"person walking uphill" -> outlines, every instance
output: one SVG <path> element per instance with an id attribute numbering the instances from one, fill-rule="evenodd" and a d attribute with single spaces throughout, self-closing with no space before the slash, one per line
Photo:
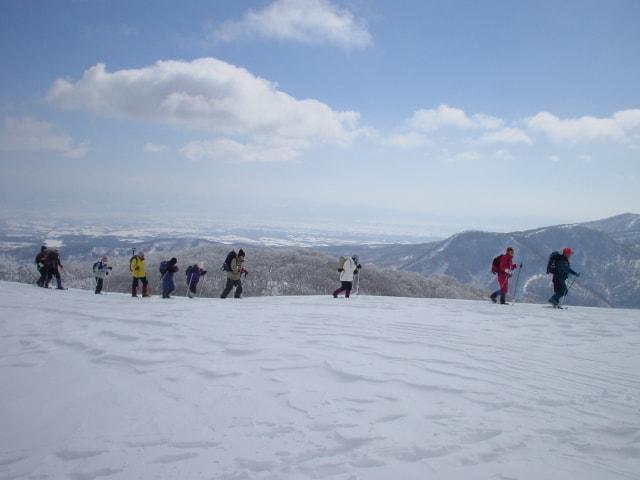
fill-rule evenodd
<path id="1" fill-rule="evenodd" d="M 60 261 L 59 251 L 55 249 L 50 249 L 52 250 L 47 250 L 47 255 L 45 261 L 45 267 L 47 271 L 46 277 L 44 285 L 47 288 L 53 277 L 55 277 L 57 282 L 57 289 L 64 290 L 61 279 L 60 271 L 63 267 Z"/>
<path id="2" fill-rule="evenodd" d="M 566 246 L 563 250 L 561 255 L 556 252 L 552 253 L 549 262 L 547 270 L 548 272 L 553 274 L 552 280 L 553 282 L 554 294 L 548 301 L 555 307 L 559 306 L 561 298 L 567 295 L 568 291 L 566 283 L 569 273 L 578 278 L 580 274 L 576 272 L 571 268 L 569 260 L 573 253 L 572 249 Z"/>
<path id="3" fill-rule="evenodd" d="M 161 262 L 160 268 L 160 272 L 162 275 L 162 298 L 166 299 L 170 298 L 170 294 L 175 290 L 175 285 L 173 277 L 174 275 L 179 269 L 176 264 L 177 264 L 177 259 L 174 257 L 167 261 Z"/>
<path id="4" fill-rule="evenodd" d="M 493 303 L 497 303 L 497 297 L 500 296 L 500 304 L 506 304 L 506 295 L 508 292 L 508 283 L 513 271 L 517 268 L 517 264 L 513 263 L 512 258 L 513 260 L 514 251 L 512 247 L 508 247 L 505 253 L 495 258 L 492 264 L 492 272 L 497 274 L 497 279 L 499 288 L 489 296 Z"/>
<path id="5" fill-rule="evenodd" d="M 46 262 L 47 256 L 47 250 L 46 246 L 42 246 L 39 253 L 35 256 L 35 262 L 37 269 L 40 274 L 40 278 L 36 282 L 39 287 L 44 287 L 46 282 L 47 274 Z"/>
<path id="6" fill-rule="evenodd" d="M 96 284 L 95 290 L 95 294 L 101 294 L 104 280 L 109 273 L 109 271 L 113 268 L 107 265 L 108 259 L 106 256 L 103 256 L 100 261 L 93 264 L 93 272 L 95 276 Z"/>
<path id="7" fill-rule="evenodd" d="M 361 267 L 358 263 L 358 257 L 354 255 L 351 257 L 341 257 L 338 266 L 338 270 L 340 273 L 340 277 L 341 287 L 336 290 L 332 294 L 334 298 L 337 298 L 340 293 L 345 292 L 345 298 L 349 298 L 353 285 L 354 276 L 357 275 Z"/>
<path id="8" fill-rule="evenodd" d="M 225 266 L 223 267 L 227 272 L 227 279 L 225 287 L 221 295 L 221 298 L 226 298 L 235 286 L 235 291 L 234 298 L 240 298 L 243 290 L 241 280 L 242 274 L 247 275 L 248 271 L 244 269 L 243 265 L 245 257 L 245 253 L 241 248 L 237 253 L 229 262 L 225 261 Z"/>
<path id="9" fill-rule="evenodd" d="M 137 297 L 137 288 L 140 281 L 142 284 L 142 297 L 149 297 L 148 290 L 148 281 L 146 277 L 145 262 L 145 257 L 143 252 L 140 252 L 131 257 L 130 262 L 130 271 L 132 275 L 132 297 Z"/>
<path id="10" fill-rule="evenodd" d="M 193 298 L 196 294 L 196 289 L 198 284 L 201 277 L 207 273 L 206 271 L 202 269 L 202 263 L 195 263 L 197 264 L 188 267 L 185 272 L 186 276 L 186 280 L 188 288 L 187 294 L 189 298 Z"/>

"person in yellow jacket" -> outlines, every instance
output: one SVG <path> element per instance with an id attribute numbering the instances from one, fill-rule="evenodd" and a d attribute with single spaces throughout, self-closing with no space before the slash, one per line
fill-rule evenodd
<path id="1" fill-rule="evenodd" d="M 145 264 L 145 258 L 143 252 L 139 252 L 131 258 L 130 263 L 130 269 L 133 278 L 132 283 L 132 296 L 137 298 L 137 291 L 138 283 L 142 281 L 142 297 L 149 297 L 148 290 L 148 281 L 146 277 Z"/>

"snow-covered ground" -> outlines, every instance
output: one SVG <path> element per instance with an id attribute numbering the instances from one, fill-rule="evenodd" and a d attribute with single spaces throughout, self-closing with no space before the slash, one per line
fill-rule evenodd
<path id="1" fill-rule="evenodd" d="M 640 311 L 577 308 L 560 311 L 536 305 L 503 306 L 474 301 L 364 297 L 335 300 L 329 297 L 269 297 L 242 299 L 136 299 L 116 294 L 97 296 L 90 292 L 45 290 L 26 285 L 0 282 L 0 479 L 319 479 L 581 479 L 636 479 L 640 477 Z"/>

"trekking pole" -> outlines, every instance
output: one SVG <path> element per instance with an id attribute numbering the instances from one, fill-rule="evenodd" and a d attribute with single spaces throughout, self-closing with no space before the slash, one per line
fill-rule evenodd
<path id="1" fill-rule="evenodd" d="M 516 275 L 516 280 L 514 290 L 514 297 L 512 301 L 513 304 L 515 304 L 517 297 L 517 292 L 519 281 L 520 273 L 522 270 L 524 264 L 522 262 L 519 267 L 517 277 Z"/>
<path id="2" fill-rule="evenodd" d="M 359 291 L 360 277 L 360 271 L 358 271 L 355 293 L 357 295 L 359 295 Z"/>
<path id="3" fill-rule="evenodd" d="M 105 293 L 108 293 L 108 289 L 109 285 L 110 276 L 107 274 L 106 278 Z"/>

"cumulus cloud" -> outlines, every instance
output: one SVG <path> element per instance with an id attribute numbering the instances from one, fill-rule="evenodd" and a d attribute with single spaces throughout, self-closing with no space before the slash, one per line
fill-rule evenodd
<path id="1" fill-rule="evenodd" d="M 548 112 L 541 112 L 532 117 L 525 120 L 526 126 L 534 132 L 546 135 L 554 141 L 559 142 L 584 143 L 600 140 L 625 141 L 640 128 L 640 110 L 617 111 L 611 118 L 599 118 L 591 116 L 585 116 L 577 118 L 562 119 Z"/>
<path id="2" fill-rule="evenodd" d="M 108 72 L 104 64 L 98 64 L 85 71 L 81 79 L 75 82 L 59 78 L 50 88 L 46 100 L 64 109 L 87 110 L 100 115 L 171 124 L 182 127 L 205 130 L 223 136 L 260 137 L 267 136 L 311 145 L 315 143 L 349 143 L 357 132 L 358 114 L 352 111 L 335 111 L 322 102 L 312 99 L 299 100 L 277 89 L 273 83 L 253 75 L 246 70 L 214 58 L 203 58 L 192 61 L 161 61 L 144 68 Z"/>
<path id="3" fill-rule="evenodd" d="M 483 114 L 476 114 L 470 117 L 464 110 L 449 106 L 445 104 L 442 104 L 435 109 L 422 109 L 415 111 L 412 117 L 406 122 L 409 129 L 422 132 L 430 132 L 441 129 L 450 127 L 462 129 L 481 129 L 492 130 L 501 128 L 504 122 L 498 118 Z"/>
<path id="4" fill-rule="evenodd" d="M 533 140 L 522 130 L 518 128 L 503 128 L 501 130 L 484 134 L 483 140 L 488 143 L 495 143 L 514 144 L 523 143 L 529 145 L 533 145 Z"/>
<path id="5" fill-rule="evenodd" d="M 372 42 L 371 36 L 364 21 L 355 17 L 349 10 L 343 9 L 327 0 L 277 0 L 258 11 L 249 10 L 240 21 L 226 21 L 212 33 L 213 38 L 227 41 L 243 37 L 255 36 L 265 38 L 293 41 L 309 44 L 333 44 L 346 49 L 368 47 Z"/>
<path id="6" fill-rule="evenodd" d="M 243 143 L 227 138 L 221 138 L 212 140 L 190 142 L 182 148 L 181 153 L 187 158 L 192 161 L 208 160 L 207 161 L 236 163 L 247 162 L 277 162 L 294 160 L 299 157 L 303 146 L 272 143 L 267 141 L 260 143 Z"/>
<path id="7" fill-rule="evenodd" d="M 425 146 L 431 144 L 426 135 L 416 132 L 410 131 L 408 132 L 393 134 L 383 141 L 386 145 L 403 148 L 416 148 Z"/>
<path id="8" fill-rule="evenodd" d="M 57 153 L 70 158 L 79 158 L 84 156 L 88 150 L 87 144 L 74 141 L 71 137 L 49 122 L 37 120 L 30 117 L 17 118 L 9 117 L 3 119 L 2 127 L 0 129 L 0 150 L 11 151 L 50 152 Z"/>

